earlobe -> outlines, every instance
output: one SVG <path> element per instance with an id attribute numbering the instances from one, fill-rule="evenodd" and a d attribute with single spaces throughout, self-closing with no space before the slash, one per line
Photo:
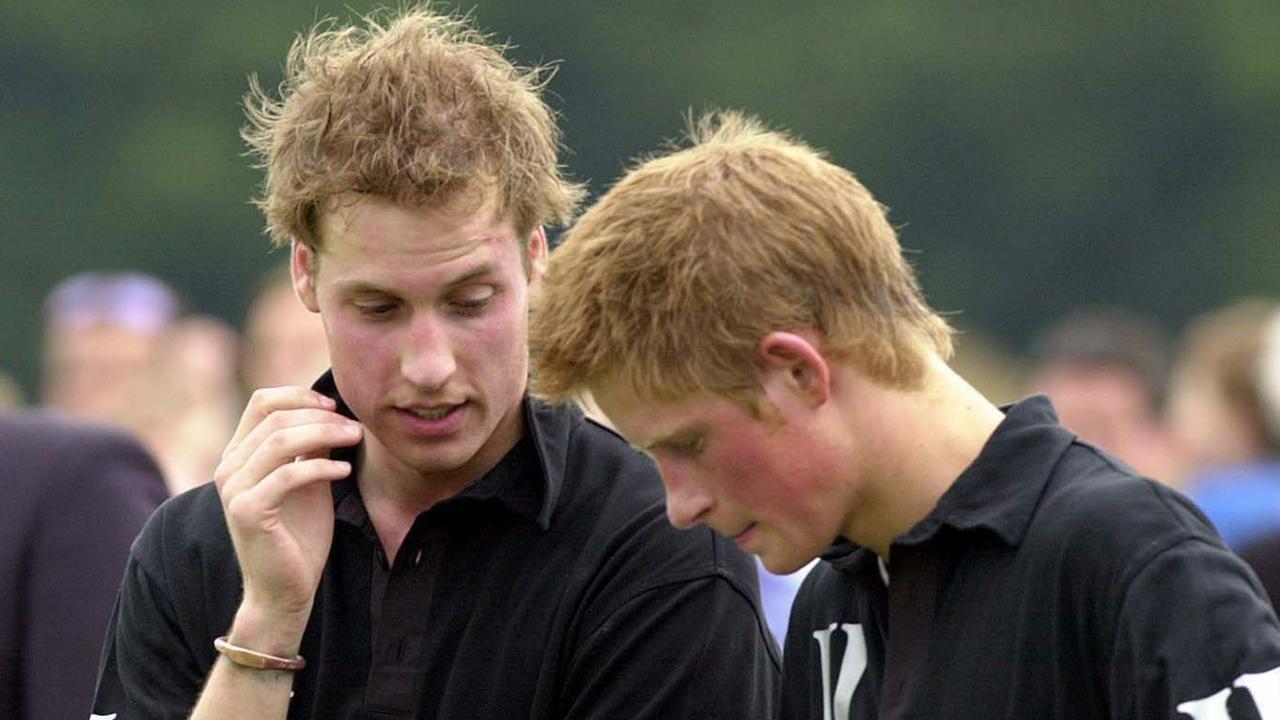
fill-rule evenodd
<path id="1" fill-rule="evenodd" d="M 295 292 L 300 300 L 307 309 L 313 312 L 320 312 L 315 290 L 314 278 L 316 267 L 316 254 L 311 248 L 295 239 L 291 244 L 291 258 L 290 265 L 292 280 Z"/>
<path id="2" fill-rule="evenodd" d="M 759 342 L 758 350 L 766 371 L 785 376 L 790 387 L 815 405 L 826 404 L 831 392 L 830 367 L 825 357 L 811 340 L 799 334 L 788 332 L 771 332 Z"/>

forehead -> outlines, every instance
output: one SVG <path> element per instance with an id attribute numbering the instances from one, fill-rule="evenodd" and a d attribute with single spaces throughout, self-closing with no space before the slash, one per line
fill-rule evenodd
<path id="1" fill-rule="evenodd" d="M 746 412 L 730 400 L 706 394 L 691 395 L 676 401 L 665 401 L 641 397 L 629 382 L 610 377 L 592 383 L 590 389 L 593 398 L 605 415 L 632 444 L 643 449 L 682 434 L 712 425 L 722 425 L 737 419 L 737 414 Z"/>
<path id="2" fill-rule="evenodd" d="M 319 255 L 324 265 L 337 265 L 347 270 L 372 269 L 411 271 L 428 271 L 482 258 L 499 263 L 519 262 L 519 250 L 513 223 L 493 210 L 493 203 L 455 203 L 439 207 L 421 207 L 405 206 L 380 197 L 347 194 L 333 199 L 320 214 L 318 226 L 321 238 Z"/>

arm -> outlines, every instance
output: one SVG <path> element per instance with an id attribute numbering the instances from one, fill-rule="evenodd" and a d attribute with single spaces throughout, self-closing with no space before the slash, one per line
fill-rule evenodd
<path id="1" fill-rule="evenodd" d="M 362 436 L 360 424 L 336 414 L 334 401 L 309 389 L 289 387 L 255 391 L 214 476 L 243 578 L 243 598 L 227 637 L 233 645 L 271 655 L 293 659 L 297 654 L 332 541 L 334 514 L 329 483 L 347 476 L 352 468 L 346 463 L 327 459 L 332 448 L 356 444 Z M 218 657 L 191 718 L 195 720 L 236 717 L 285 718 L 293 679 L 290 672 L 251 669 L 234 663 L 225 656 Z"/>
<path id="2" fill-rule="evenodd" d="M 745 583 L 744 573 L 754 583 L 754 570 L 748 557 L 733 557 L 729 571 L 652 585 L 627 600 L 588 633 L 573 656 L 568 675 L 564 717 L 578 720 L 595 719 L 712 717 L 752 719 L 773 717 L 779 669 L 776 649 L 758 611 L 758 601 Z"/>
<path id="3" fill-rule="evenodd" d="M 1192 537 L 1169 547 L 1143 565 L 1126 587 L 1109 672 L 1112 716 L 1116 718 L 1178 718 L 1184 720 L 1223 720 L 1255 716 L 1245 708 L 1251 701 L 1264 719 L 1280 717 L 1280 625 L 1260 586 L 1238 558 L 1218 545 Z"/>
<path id="4" fill-rule="evenodd" d="M 164 508 L 145 529 L 128 567 L 104 650 L 94 713 L 135 719 L 184 715 L 196 704 L 192 718 L 285 718 L 293 676 L 289 673 L 251 670 L 215 656 L 207 638 L 225 631 L 233 644 L 263 653 L 292 658 L 297 652 L 332 540 L 334 518 L 330 482 L 350 474 L 349 465 L 326 458 L 331 448 L 355 444 L 361 437 L 360 425 L 333 412 L 333 401 L 307 389 L 295 387 L 257 391 L 253 396 L 214 476 L 221 510 L 206 504 L 179 518 L 184 526 L 167 528 Z M 166 576 L 172 566 L 186 568 L 191 557 L 172 558 L 166 542 L 186 543 L 181 537 L 191 532 L 217 533 L 217 537 L 201 535 L 200 552 L 212 552 L 199 578 Z M 188 586 L 208 580 L 217 588 L 244 588 L 236 609 L 236 599 L 228 595 L 225 606 L 211 607 Z M 197 491 L 176 499 L 185 507 L 214 499 Z M 233 549 L 238 569 L 218 562 Z M 224 518 L 230 541 L 221 532 Z M 229 631 L 223 624 L 234 615 Z"/>

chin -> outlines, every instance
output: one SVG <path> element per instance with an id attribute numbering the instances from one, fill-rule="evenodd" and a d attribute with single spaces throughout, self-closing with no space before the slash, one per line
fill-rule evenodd
<path id="1" fill-rule="evenodd" d="M 777 575 L 788 575 L 804 568 L 815 556 L 798 555 L 790 554 L 780 556 L 776 554 L 771 553 L 758 555 L 761 563 L 770 573 Z"/>

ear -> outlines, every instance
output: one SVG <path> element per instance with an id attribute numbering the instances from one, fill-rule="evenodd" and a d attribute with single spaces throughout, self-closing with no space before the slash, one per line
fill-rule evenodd
<path id="1" fill-rule="evenodd" d="M 771 387 L 776 391 L 784 390 L 797 395 L 812 406 L 816 407 L 826 403 L 830 397 L 831 391 L 830 365 L 816 345 L 816 341 L 796 333 L 775 331 L 765 336 L 758 345 L 758 354 L 764 370 L 764 384 L 767 394 Z"/>
<path id="2" fill-rule="evenodd" d="M 291 244 L 291 260 L 290 265 L 292 280 L 295 292 L 305 307 L 312 312 L 320 312 L 316 294 L 315 274 L 318 263 L 318 256 L 316 252 L 303 243 L 295 239 Z"/>
<path id="3" fill-rule="evenodd" d="M 540 287 L 541 280 L 546 271 L 549 252 L 548 244 L 544 228 L 539 225 L 532 230 L 527 241 L 527 251 L 530 285 L 535 288 Z"/>

